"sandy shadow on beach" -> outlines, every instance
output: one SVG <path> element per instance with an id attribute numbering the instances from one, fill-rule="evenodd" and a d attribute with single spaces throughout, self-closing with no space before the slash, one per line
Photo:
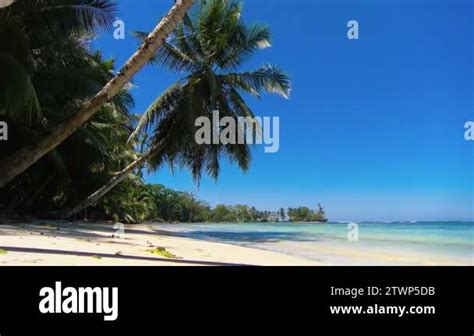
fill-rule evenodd
<path id="1" fill-rule="evenodd" d="M 127 239 L 118 235 L 116 230 L 113 225 L 103 224 L 87 224 L 56 223 L 42 223 L 14 224 L 0 225 L 0 237 L 16 236 L 21 235 L 39 235 L 47 237 L 60 238 L 67 238 L 96 243 L 123 244 L 128 244 Z M 132 230 L 136 233 L 145 234 L 151 234 L 152 232 L 144 230 Z M 127 227 L 125 233 L 133 233 Z M 120 242 L 114 241 L 113 238 L 120 238 Z"/>
<path id="2" fill-rule="evenodd" d="M 52 254 L 76 256 L 82 257 L 107 258 L 122 259 L 126 260 L 149 261 L 170 263 L 201 266 L 250 266 L 252 265 L 204 261 L 179 259 L 169 259 L 152 257 L 118 254 L 98 253 L 75 251 L 60 250 L 39 248 L 16 247 L 6 246 L 0 246 L 0 248 L 10 252 L 12 252 L 42 254 Z"/>

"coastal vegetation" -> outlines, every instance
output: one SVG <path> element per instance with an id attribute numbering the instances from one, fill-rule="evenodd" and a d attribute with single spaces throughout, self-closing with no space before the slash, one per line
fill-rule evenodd
<path id="1" fill-rule="evenodd" d="M 97 205 L 88 209 L 85 216 L 89 220 L 105 220 L 110 219 L 129 223 L 148 222 L 146 221 L 173 223 L 202 223 L 206 222 L 221 223 L 280 222 L 286 221 L 297 222 L 325 222 L 326 218 L 321 206 L 314 211 L 306 207 L 292 208 L 286 210 L 282 208 L 277 211 L 263 211 L 247 205 L 227 205 L 221 204 L 211 207 L 208 202 L 201 200 L 191 193 L 172 190 L 162 185 L 152 184 L 145 184 L 139 181 L 127 180 L 103 198 Z M 128 198 L 121 195 L 128 194 Z M 136 183 L 131 187 L 130 183 Z M 138 183 L 140 187 L 136 188 Z"/>
<path id="2" fill-rule="evenodd" d="M 0 71 L 2 75 L 0 95 L 0 118 L 9 124 L 9 140 L 0 142 L 0 152 L 3 159 L 13 155 L 23 148 L 30 148 L 52 133 L 64 120 L 72 117 L 77 109 L 113 78 L 114 60 L 104 59 L 99 51 L 89 51 L 88 44 L 96 31 L 109 29 L 117 9 L 111 1 L 62 0 L 48 1 L 26 1 L 18 0 L 8 7 L 0 10 Z M 91 190 L 106 181 L 113 172 L 136 156 L 135 150 L 126 141 L 131 132 L 133 116 L 128 112 L 135 102 L 127 89 L 122 89 L 105 104 L 99 107 L 94 116 L 67 139 L 53 149 L 33 166 L 0 190 L 0 209 L 9 214 L 25 214 L 38 217 L 51 217 L 56 210 L 80 200 Z M 2 178 L 10 174 L 12 167 L 1 167 L 0 174 Z"/>
<path id="3" fill-rule="evenodd" d="M 325 215 L 325 211 L 319 202 L 315 211 L 314 211 L 307 207 L 289 208 L 288 211 L 288 216 L 292 222 L 326 222 L 327 220 Z"/>
<path id="4" fill-rule="evenodd" d="M 0 9 L 1 55 L 0 64 L 2 71 L 6 75 L 3 80 L 0 101 L 0 110 L 3 115 L 22 118 L 25 122 L 42 121 L 43 108 L 39 90 L 49 90 L 49 82 L 44 82 L 49 76 L 62 75 L 63 84 L 71 85 L 63 79 L 68 76 L 75 82 L 78 78 L 91 80 L 81 72 L 73 73 L 67 71 L 70 63 L 80 62 L 87 63 L 88 55 L 87 42 L 94 34 L 98 28 L 110 29 L 116 13 L 115 1 L 109 0 L 55 0 L 51 1 L 37 0 L 18 0 L 8 7 Z M 65 109 L 55 109 L 56 113 L 69 113 L 60 116 L 47 132 L 38 137 L 34 142 L 25 143 L 0 160 L 0 189 L 54 150 L 83 126 L 126 87 L 135 74 L 147 64 L 168 36 L 183 18 L 186 12 L 193 4 L 195 0 L 181 0 L 176 2 L 165 17 L 158 23 L 139 48 L 129 59 L 121 69 L 95 90 Z M 38 70 L 44 70 L 41 85 L 34 80 Z M 54 72 L 63 70 L 60 74 Z M 53 101 L 57 98 L 52 96 Z"/>
<path id="5" fill-rule="evenodd" d="M 170 166 L 177 165 L 188 168 L 197 182 L 205 172 L 216 180 L 219 175 L 221 159 L 226 157 L 243 171 L 250 169 L 251 155 L 247 142 L 236 144 L 197 144 L 195 138 L 195 120 L 205 117 L 211 117 L 217 109 L 222 116 L 238 118 L 243 117 L 255 118 L 254 113 L 247 104 L 241 93 L 261 97 L 264 92 L 277 94 L 288 99 L 290 92 L 290 79 L 279 67 L 268 64 L 255 70 L 239 71 L 240 67 L 258 51 L 271 45 L 271 32 L 267 26 L 258 24 L 247 25 L 241 17 L 242 7 L 241 2 L 214 0 L 205 2 L 190 14 L 186 14 L 183 21 L 163 44 L 151 59 L 151 64 L 163 67 L 167 70 L 179 74 L 180 78 L 160 94 L 140 118 L 129 140 L 146 136 L 145 146 L 146 152 L 111 178 L 108 182 L 63 216 L 69 218 L 97 201 L 127 177 L 130 172 L 147 164 L 150 171 L 160 169 L 165 159 Z M 143 32 L 134 32 L 141 41 L 147 40 L 148 34 Z"/>
<path id="6" fill-rule="evenodd" d="M 246 25 L 241 15 L 242 3 L 235 1 L 201 1 L 194 11 L 186 14 L 194 0 L 178 1 L 150 34 L 140 32 L 136 33 L 141 46 L 120 70 L 116 72 L 114 59 L 105 59 L 99 50 L 90 50 L 89 46 L 98 31 L 109 31 L 117 13 L 117 5 L 111 0 L 18 0 L 0 11 L 0 70 L 3 76 L 0 82 L 0 117 L 9 127 L 9 140 L 0 142 L 0 212 L 5 216 L 27 216 L 47 218 L 91 218 L 117 220 L 132 223 L 154 220 L 191 222 L 206 221 L 266 221 L 270 214 L 243 206 L 210 208 L 205 202 L 196 200 L 191 194 L 175 192 L 158 185 L 145 185 L 142 169 L 157 170 L 165 165 L 189 168 L 197 183 L 204 173 L 218 179 L 221 159 L 227 157 L 244 171 L 250 168 L 251 152 L 246 144 L 196 145 L 193 134 L 194 120 L 200 116 L 210 116 L 215 109 L 228 116 L 255 116 L 241 94 L 259 97 L 266 91 L 288 97 L 291 85 L 288 76 L 276 66 L 267 64 L 255 70 L 242 71 L 241 67 L 259 50 L 270 46 L 271 34 L 267 25 Z M 162 93 L 142 116 L 133 115 L 134 98 L 129 90 L 131 78 L 148 63 L 184 75 Z"/>

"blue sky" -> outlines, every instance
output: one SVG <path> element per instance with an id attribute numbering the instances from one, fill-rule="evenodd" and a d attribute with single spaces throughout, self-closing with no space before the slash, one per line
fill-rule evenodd
<path id="1" fill-rule="evenodd" d="M 244 174 L 227 162 L 223 164 L 220 178 L 217 182 L 205 177 L 198 188 L 187 171 L 175 171 L 173 175 L 167 167 L 147 177 L 147 182 L 160 183 L 178 190 L 192 191 L 212 204 L 248 204 L 267 210 L 304 205 L 314 207 L 318 201 L 324 205 L 331 220 L 474 220 L 474 143 L 464 141 L 464 122 L 474 120 L 474 70 L 473 63 L 474 1 L 374 1 L 244 0 L 243 18 L 250 23 L 266 23 L 271 27 L 273 35 L 272 47 L 261 52 L 243 69 L 253 69 L 268 62 L 280 66 L 292 77 L 293 89 L 289 100 L 269 95 L 260 100 L 249 98 L 249 104 L 259 116 L 280 116 L 280 152 L 265 155 L 262 146 L 254 147 L 251 171 Z M 119 0 L 120 17 L 126 24 L 126 40 L 116 40 L 108 33 L 101 33 L 94 46 L 100 48 L 106 57 L 115 57 L 118 65 L 124 63 L 137 47 L 137 42 L 129 34 L 135 30 L 150 31 L 174 1 Z M 134 78 L 135 113 L 144 111 L 157 95 L 179 77 L 162 68 L 148 66 Z M 346 23 L 351 19 L 358 20 L 360 27 L 360 40 L 348 40 Z"/>

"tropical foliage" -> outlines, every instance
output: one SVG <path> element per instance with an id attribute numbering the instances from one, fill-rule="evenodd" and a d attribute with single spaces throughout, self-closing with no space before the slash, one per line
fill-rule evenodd
<path id="1" fill-rule="evenodd" d="M 249 25 L 244 22 L 242 15 L 242 6 L 240 2 L 232 1 L 213 0 L 203 2 L 190 15 L 186 15 L 183 21 L 151 60 L 152 64 L 164 66 L 170 71 L 185 75 L 169 86 L 151 105 L 141 118 L 132 136 L 152 130 L 149 147 L 158 150 L 149 161 L 150 169 L 157 169 L 165 160 L 171 164 L 188 167 L 197 181 L 204 172 L 215 178 L 219 176 L 221 156 L 226 156 L 244 171 L 249 168 L 251 159 L 250 150 L 246 144 L 210 145 L 197 145 L 194 138 L 195 130 L 195 120 L 202 116 L 212 117 L 212 112 L 218 109 L 221 117 L 254 117 L 254 113 L 245 101 L 243 94 L 259 97 L 265 92 L 275 93 L 288 98 L 290 91 L 289 77 L 277 67 L 272 65 L 265 65 L 256 70 L 238 71 L 257 51 L 271 45 L 271 32 L 267 26 L 257 24 Z M 147 35 L 137 31 L 136 36 L 142 39 Z"/>
<path id="2" fill-rule="evenodd" d="M 253 117 L 254 113 L 246 103 L 247 96 L 261 97 L 264 92 L 289 97 L 290 85 L 288 76 L 276 66 L 265 65 L 255 70 L 242 70 L 248 60 L 259 50 L 271 45 L 270 29 L 262 25 L 248 25 L 243 21 L 241 3 L 234 1 L 215 0 L 203 2 L 182 21 L 149 62 L 178 74 L 180 78 L 159 96 L 139 120 L 129 112 L 134 103 L 131 93 L 123 89 L 108 102 L 100 105 L 98 112 L 75 132 L 27 170 L 2 188 L 0 194 L 0 213 L 52 218 L 63 210 L 73 207 L 112 180 L 127 167 L 132 166 L 131 171 L 125 171 L 127 178 L 81 213 L 80 218 L 108 219 L 133 223 L 154 220 L 187 222 L 268 221 L 272 214 L 243 205 L 211 207 L 189 193 L 173 191 L 160 185 L 146 185 L 141 174 L 141 159 L 146 153 L 148 169 L 155 170 L 166 164 L 189 168 L 197 182 L 205 173 L 217 179 L 223 156 L 245 171 L 250 167 L 251 153 L 248 145 L 197 145 L 194 139 L 194 120 L 200 116 L 211 116 L 213 110 L 218 109 L 221 116 Z M 103 58 L 100 52 L 91 52 L 89 45 L 97 31 L 110 29 L 117 9 L 113 0 L 17 0 L 10 6 L 0 9 L 0 119 L 9 122 L 9 140 L 0 142 L 0 152 L 3 159 L 25 148 L 32 148 L 73 116 L 114 77 L 115 60 Z M 147 34 L 135 33 L 143 41 Z"/>
<path id="3" fill-rule="evenodd" d="M 233 1 L 214 0 L 203 3 L 190 15 L 185 15 L 184 19 L 167 41 L 163 42 L 156 55 L 151 59 L 151 63 L 163 66 L 184 76 L 174 83 L 158 97 L 140 119 L 131 139 L 143 136 L 147 138 L 147 152 L 100 188 L 96 190 L 71 210 L 66 212 L 65 217 L 72 217 L 97 201 L 125 179 L 129 173 L 135 169 L 140 169 L 146 162 L 151 170 L 159 169 L 164 163 L 189 168 L 195 180 L 199 181 L 202 175 L 208 173 L 213 179 L 218 179 L 221 158 L 226 157 L 245 171 L 249 169 L 251 158 L 250 150 L 246 144 L 220 144 L 198 145 L 195 140 L 195 121 L 198 117 L 211 116 L 214 110 L 219 110 L 221 116 L 232 117 L 254 117 L 253 113 L 246 103 L 241 93 L 246 93 L 259 97 L 264 92 L 276 93 L 285 97 L 289 96 L 290 85 L 288 76 L 276 67 L 271 65 L 266 65 L 257 70 L 240 72 L 237 69 L 257 51 L 270 45 L 270 30 L 264 25 L 245 25 L 241 15 L 241 3 Z M 149 34 L 144 33 L 135 34 L 144 41 Z"/>
<path id="4" fill-rule="evenodd" d="M 277 212 L 262 211 L 247 205 L 229 205 L 219 204 L 214 207 L 196 197 L 191 193 L 172 190 L 162 185 L 151 184 L 145 185 L 138 179 L 129 179 L 121 184 L 101 200 L 97 206 L 88 210 L 88 219 L 104 219 L 109 218 L 133 223 L 147 221 L 201 223 L 205 222 L 220 223 L 237 222 L 241 223 L 256 222 L 277 222 L 286 220 L 283 207 Z M 304 207 L 288 210 L 293 215 L 289 219 L 296 222 L 319 221 L 325 221 L 324 209 L 318 204 L 318 209 L 314 211 Z M 306 209 L 300 213 L 300 209 Z M 294 215 L 295 210 L 298 215 Z M 105 209 L 105 217 L 103 209 Z"/>
<path id="5" fill-rule="evenodd" d="M 30 1 L 18 0 L 11 6 L 0 10 L 0 86 L 0 118 L 8 122 L 10 136 L 9 141 L 0 142 L 0 151 L 4 157 L 24 146 L 31 146 L 71 114 L 84 101 L 96 93 L 112 76 L 114 60 L 104 60 L 99 52 L 88 52 L 88 43 L 97 29 L 108 29 L 115 15 L 115 6 L 112 1 L 80 0 Z M 121 91 L 111 102 L 103 106 L 94 118 L 75 133 L 66 141 L 41 160 L 33 167 L 2 189 L 0 196 L 0 209 L 8 212 L 23 213 L 39 216 L 49 216 L 60 208 L 76 202 L 110 177 L 112 173 L 136 157 L 131 144 L 125 144 L 131 132 L 131 118 L 127 110 L 133 105 L 133 97 L 126 91 Z"/>
<path id="6" fill-rule="evenodd" d="M 297 222 L 323 222 L 327 221 L 324 210 L 321 205 L 318 203 L 316 212 L 307 207 L 289 208 L 288 211 L 288 216 L 290 221 Z"/>
<path id="7" fill-rule="evenodd" d="M 62 70 L 69 65 L 63 63 L 62 54 L 67 54 L 66 60 L 70 59 L 72 55 L 76 55 L 75 60 L 87 62 L 88 57 L 81 54 L 81 45 L 96 26 L 109 27 L 114 6 L 113 0 L 20 0 L 1 10 L 1 21 L 2 39 L 12 37 L 7 35 L 12 33 L 21 43 L 5 43 L 10 46 L 2 56 L 2 71 L 6 73 L 7 84 L 3 84 L 2 98 L 3 114 L 8 114 L 9 110 L 23 106 L 16 110 L 17 114 L 34 115 L 38 117 L 39 103 L 35 90 L 39 88 L 34 85 L 27 66 L 29 62 L 36 63 L 43 58 L 43 66 L 56 65 L 58 60 Z M 0 158 L 0 189 L 7 184 L 61 144 L 95 115 L 108 103 L 122 91 L 133 77 L 146 63 L 182 19 L 195 0 L 181 0 L 174 3 L 170 10 L 155 27 L 137 51 L 131 56 L 118 73 L 98 89 L 94 95 L 78 104 L 74 113 L 57 125 L 54 130 L 45 135 L 33 144 L 24 146 L 7 156 Z M 32 36 L 43 38 L 38 45 L 34 45 Z M 45 55 L 58 55 L 59 59 L 45 57 Z M 53 53 L 48 52 L 49 48 L 56 48 Z M 48 82 L 44 82 L 43 90 L 46 90 Z M 46 75 L 51 74 L 48 67 Z M 70 53 L 78 51 L 78 55 Z M 76 76 L 81 77 L 80 71 Z M 65 86 L 70 83 L 65 81 Z"/>
<path id="8" fill-rule="evenodd" d="M 71 110 L 80 100 L 94 92 L 108 75 L 97 63 L 97 58 L 87 52 L 86 43 L 93 35 L 96 29 L 109 29 L 116 11 L 113 1 L 105 0 L 58 0 L 54 1 L 34 0 L 18 0 L 11 6 L 0 10 L 0 70 L 1 74 L 0 115 L 30 126 L 44 125 L 48 120 L 43 120 L 55 113 L 58 120 L 65 117 L 61 114 Z"/>

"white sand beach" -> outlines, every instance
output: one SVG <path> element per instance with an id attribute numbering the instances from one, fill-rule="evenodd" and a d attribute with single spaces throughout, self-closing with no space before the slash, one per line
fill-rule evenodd
<path id="1" fill-rule="evenodd" d="M 180 266 L 306 266 L 357 265 L 423 265 L 427 266 L 458 265 L 473 265 L 472 248 L 464 254 L 451 255 L 437 251 L 410 250 L 398 245 L 391 246 L 386 243 L 370 247 L 363 244 L 356 244 L 345 241 L 336 242 L 327 240 L 307 241 L 293 241 L 273 239 L 269 242 L 254 242 L 245 246 L 199 237 L 190 236 L 178 231 L 176 225 L 164 224 L 157 225 L 149 224 L 131 225 L 104 223 L 38 221 L 30 223 L 10 223 L 0 225 L 0 266 L 42 265 L 61 266 Z M 224 228 L 215 223 L 218 232 Z M 196 231 L 203 228 L 196 226 Z M 244 230 L 244 234 L 250 234 Z"/>
<path id="2" fill-rule="evenodd" d="M 0 266 L 146 266 L 225 266 L 244 265 L 267 266 L 292 265 L 297 266 L 320 265 L 316 262 L 280 253 L 226 244 L 198 240 L 173 236 L 172 232 L 154 230 L 152 225 L 124 225 L 125 230 L 122 234 L 111 224 L 66 223 L 50 222 L 40 222 L 31 224 L 16 224 L 0 225 Z M 157 248 L 164 248 L 176 257 L 172 258 L 156 255 L 150 252 Z"/>

